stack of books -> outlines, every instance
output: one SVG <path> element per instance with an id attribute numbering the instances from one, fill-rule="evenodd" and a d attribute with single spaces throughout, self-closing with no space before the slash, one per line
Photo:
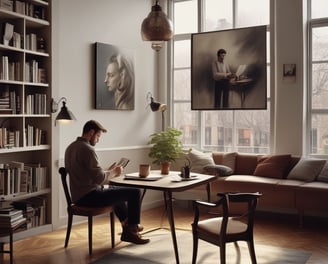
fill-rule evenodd
<path id="1" fill-rule="evenodd" d="M 20 226 L 25 223 L 26 223 L 26 219 L 23 215 L 23 211 L 21 210 L 16 209 L 13 207 L 10 207 L 6 208 L 0 208 L 0 229 L 6 229 L 10 228 L 14 229 L 19 226 Z"/>

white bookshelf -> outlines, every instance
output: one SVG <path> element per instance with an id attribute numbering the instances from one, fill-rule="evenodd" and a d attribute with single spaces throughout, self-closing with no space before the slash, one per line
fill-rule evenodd
<path id="1" fill-rule="evenodd" d="M 2 0 L 0 4 L 0 130 L 0 169 L 11 161 L 16 161 L 26 164 L 38 164 L 46 168 L 47 186 L 35 191 L 9 193 L 1 184 L 2 179 L 0 177 L 0 207 L 5 207 L 14 202 L 23 201 L 34 198 L 41 198 L 45 200 L 44 219 L 40 225 L 35 225 L 14 235 L 15 240 L 52 230 L 51 215 L 51 131 L 52 127 L 50 105 L 52 95 L 51 78 L 51 0 L 22 0 L 18 1 Z M 3 36 L 5 34 L 6 22 L 10 25 L 6 28 L 13 28 L 14 33 L 6 45 Z M 16 132 L 14 139 L 9 131 Z M 0 243 L 5 240 L 0 239 Z"/>

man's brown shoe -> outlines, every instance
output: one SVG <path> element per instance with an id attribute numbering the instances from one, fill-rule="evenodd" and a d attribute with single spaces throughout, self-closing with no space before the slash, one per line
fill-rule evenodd
<path id="1" fill-rule="evenodd" d="M 142 225 L 138 224 L 137 227 L 138 232 L 142 232 L 144 229 L 144 227 Z"/>
<path id="2" fill-rule="evenodd" d="M 130 242 L 136 244 L 145 244 L 149 242 L 151 240 L 147 239 L 143 239 L 137 230 L 137 229 L 136 225 L 135 227 L 124 227 L 121 236 L 121 241 Z"/>

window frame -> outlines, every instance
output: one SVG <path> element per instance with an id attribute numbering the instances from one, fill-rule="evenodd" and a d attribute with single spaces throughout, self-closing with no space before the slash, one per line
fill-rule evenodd
<path id="1" fill-rule="evenodd" d="M 190 103 L 191 99 L 179 99 L 175 100 L 174 81 L 174 72 L 178 69 L 175 68 L 173 59 L 174 57 L 174 42 L 181 40 L 189 40 L 191 43 L 191 37 L 192 33 L 185 33 L 181 34 L 174 34 L 173 38 L 169 46 L 168 59 L 168 65 L 171 65 L 168 70 L 168 73 L 170 86 L 167 97 L 168 97 L 170 102 L 171 108 L 169 120 L 170 126 L 174 126 L 174 116 L 175 108 L 177 103 Z M 197 117 L 198 121 L 197 126 L 199 132 L 197 134 L 197 145 L 189 144 L 185 144 L 186 146 L 191 147 L 195 147 L 199 149 L 204 149 L 206 146 L 206 139 L 205 112 L 203 111 L 192 111 L 197 112 Z M 269 122 L 269 135 L 268 140 L 267 153 L 269 153 L 272 148 L 272 138 L 273 134 L 272 123 L 272 90 L 267 95 L 267 102 L 269 114 L 270 121 Z M 198 20 L 198 32 L 203 32 L 204 26 L 203 18 L 205 10 L 204 5 L 205 5 L 204 0 L 197 0 L 198 17 L 201 17 Z M 238 148 L 236 134 L 240 128 L 236 126 L 236 111 L 231 109 L 232 113 L 233 122 L 232 135 L 232 139 L 233 148 L 229 147 L 227 150 L 236 151 Z M 236 22 L 238 18 L 236 17 L 237 0 L 232 0 L 232 9 L 233 15 L 232 27 L 231 29 L 235 28 Z M 180 2 L 187 1 L 189 0 L 172 0 L 168 5 L 169 13 L 173 19 L 174 8 L 174 4 Z M 267 64 L 270 70 L 267 73 L 268 76 L 272 74 L 272 70 L 270 68 L 270 60 Z M 270 20 L 268 25 L 267 23 L 267 31 L 270 36 Z M 269 0 L 269 10 L 271 7 L 271 1 Z M 267 45 L 272 45 L 268 41 Z M 272 82 L 267 85 L 272 86 Z M 255 150 L 255 145 L 251 147 Z M 190 67 L 187 69 L 191 69 Z"/>

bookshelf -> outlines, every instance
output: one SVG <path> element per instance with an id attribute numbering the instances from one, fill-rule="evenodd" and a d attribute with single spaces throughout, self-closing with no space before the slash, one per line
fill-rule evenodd
<path id="1" fill-rule="evenodd" d="M 14 234 L 14 239 L 19 239 L 43 232 L 52 230 L 51 213 L 51 132 L 52 127 L 50 106 L 51 96 L 51 0 L 0 0 L 0 209 L 13 205 L 28 210 L 31 218 L 25 228 Z M 0 243 L 4 240 L 0 237 Z"/>

